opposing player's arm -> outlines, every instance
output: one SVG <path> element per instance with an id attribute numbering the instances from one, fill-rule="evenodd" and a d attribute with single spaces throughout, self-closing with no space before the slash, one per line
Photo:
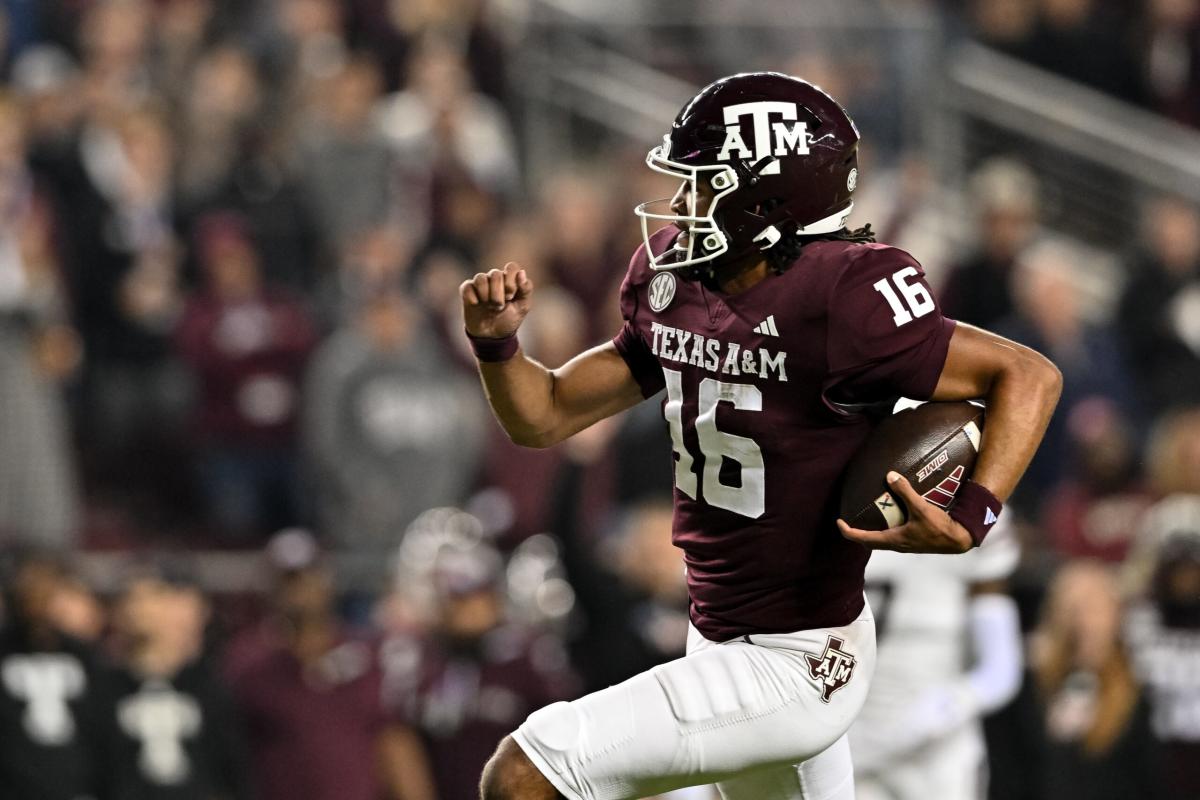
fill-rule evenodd
<path id="1" fill-rule="evenodd" d="M 510 359 L 494 362 L 479 361 L 479 369 L 488 401 L 502 427 L 516 444 L 540 448 L 551 446 L 602 419 L 625 410 L 643 399 L 642 391 L 616 347 L 611 342 L 581 353 L 559 368 L 551 370 L 518 350 Z M 533 285 L 523 269 L 511 262 L 501 269 L 480 273 L 460 286 L 467 332 L 476 338 L 502 340 L 515 334 L 531 306 Z"/>

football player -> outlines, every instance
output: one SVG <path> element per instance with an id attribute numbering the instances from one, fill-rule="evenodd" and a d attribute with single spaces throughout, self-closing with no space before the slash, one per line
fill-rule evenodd
<path id="1" fill-rule="evenodd" d="M 1002 589 L 1019 558 L 1019 545 L 1006 517 L 997 524 L 982 546 L 960 557 L 876 552 L 866 567 L 867 596 L 876 622 L 877 664 L 865 705 L 849 731 L 859 800 L 978 800 L 985 796 L 986 755 L 979 718 L 1005 705 L 1016 695 L 1022 676 L 1022 640 L 1016 604 Z"/>
<path id="2" fill-rule="evenodd" d="M 673 541 L 683 550 L 689 584 L 691 629 L 687 655 L 608 689 L 537 711 L 501 744 L 482 776 L 484 798 L 600 800 L 643 797 L 684 786 L 716 782 L 726 798 L 853 798 L 853 776 L 846 731 L 864 701 L 875 660 L 874 622 L 863 597 L 863 573 L 871 548 L 960 554 L 982 541 L 1041 440 L 1062 385 L 1060 373 L 1047 359 L 1026 348 L 942 316 L 913 256 L 874 241 L 869 229 L 847 230 L 857 180 L 858 131 L 840 104 L 804 80 L 776 73 L 747 73 L 722 79 L 706 87 L 682 109 L 665 138 L 647 156 L 647 166 L 682 181 L 675 198 L 640 205 L 645 243 L 634 255 L 619 295 L 625 324 L 614 339 L 551 370 L 521 354 L 515 333 L 532 306 L 533 282 L 515 262 L 477 275 L 460 286 L 466 323 L 489 401 L 503 428 L 520 445 L 547 447 L 666 389 L 663 411 L 674 443 L 675 504 Z M 871 409 L 901 396 L 935 400 L 985 399 L 989 415 L 973 480 L 965 482 L 949 514 L 925 501 L 895 472 L 887 477 L 911 510 L 906 524 L 880 532 L 856 530 L 836 518 L 838 476 L 873 428 Z"/>

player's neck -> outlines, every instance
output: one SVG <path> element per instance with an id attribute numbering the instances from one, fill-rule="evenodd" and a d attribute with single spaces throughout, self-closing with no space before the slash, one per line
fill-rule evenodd
<path id="1" fill-rule="evenodd" d="M 733 295 L 746 291 L 759 283 L 770 275 L 771 271 L 768 261 L 756 253 L 716 271 L 714 277 L 716 285 L 723 294 Z"/>

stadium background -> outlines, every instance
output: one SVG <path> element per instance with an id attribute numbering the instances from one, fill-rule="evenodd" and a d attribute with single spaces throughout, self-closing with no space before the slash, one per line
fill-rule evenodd
<path id="1" fill-rule="evenodd" d="M 609 684 L 683 651 L 685 594 L 669 535 L 669 444 L 654 402 L 546 451 L 522 451 L 506 442 L 486 410 L 461 333 L 456 287 L 465 275 L 515 259 L 537 282 L 536 310 L 520 333 L 526 350 L 551 366 L 617 331 L 616 288 L 640 236 L 631 206 L 674 190 L 643 167 L 644 155 L 694 88 L 731 71 L 780 68 L 822 85 L 846 106 L 865 136 L 855 217 L 923 261 L 949 316 L 991 328 L 1048 353 L 1065 373 L 1065 393 L 1043 447 L 1010 506 L 1024 550 L 1010 585 L 1029 636 L 1027 683 L 1012 705 L 988 722 L 993 798 L 1093 797 L 1052 791 L 1047 774 L 1127 775 L 1171 798 L 1200 798 L 1200 239 L 1200 4 L 1193 0 L 845 0 L 639 3 L 627 0 L 6 0 L 0 7 L 0 505 L 8 649 L 13 629 L 38 631 L 38 648 L 78 652 L 95 674 L 95 708 L 141 690 L 154 674 L 199 696 L 211 752 L 171 797 L 468 798 L 484 753 L 533 706 Z M 77 745 L 49 760 L 11 735 L 0 742 L 0 763 L 24 762 L 43 795 L 0 786 L 2 797 L 79 797 L 88 759 L 106 763 L 103 796 L 142 797 L 135 747 Z M 1046 740 L 1031 763 L 1029 734 L 1078 675 L 1098 675 L 1111 735 Z M 412 764 L 432 762 L 432 790 Z M 1101 620 L 1118 602 L 1125 625 Z"/>

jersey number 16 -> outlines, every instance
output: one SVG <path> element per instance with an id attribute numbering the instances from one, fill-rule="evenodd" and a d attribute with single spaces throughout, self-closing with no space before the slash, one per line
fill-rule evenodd
<path id="1" fill-rule="evenodd" d="M 762 411 L 762 392 L 753 385 L 723 382 L 712 378 L 704 378 L 699 384 L 698 409 L 695 426 L 703 462 L 702 489 L 704 503 L 752 518 L 759 518 L 765 510 L 765 477 L 762 450 L 752 439 L 720 431 L 716 426 L 716 413 L 719 402 L 727 401 L 738 411 Z M 664 412 L 677 458 L 675 466 L 675 483 L 678 490 L 694 500 L 699 498 L 698 476 L 693 468 L 694 460 L 684 443 L 682 412 L 684 398 L 681 372 L 664 368 L 667 396 Z M 724 458 L 736 462 L 740 468 L 740 486 L 730 486 L 719 479 Z"/>

